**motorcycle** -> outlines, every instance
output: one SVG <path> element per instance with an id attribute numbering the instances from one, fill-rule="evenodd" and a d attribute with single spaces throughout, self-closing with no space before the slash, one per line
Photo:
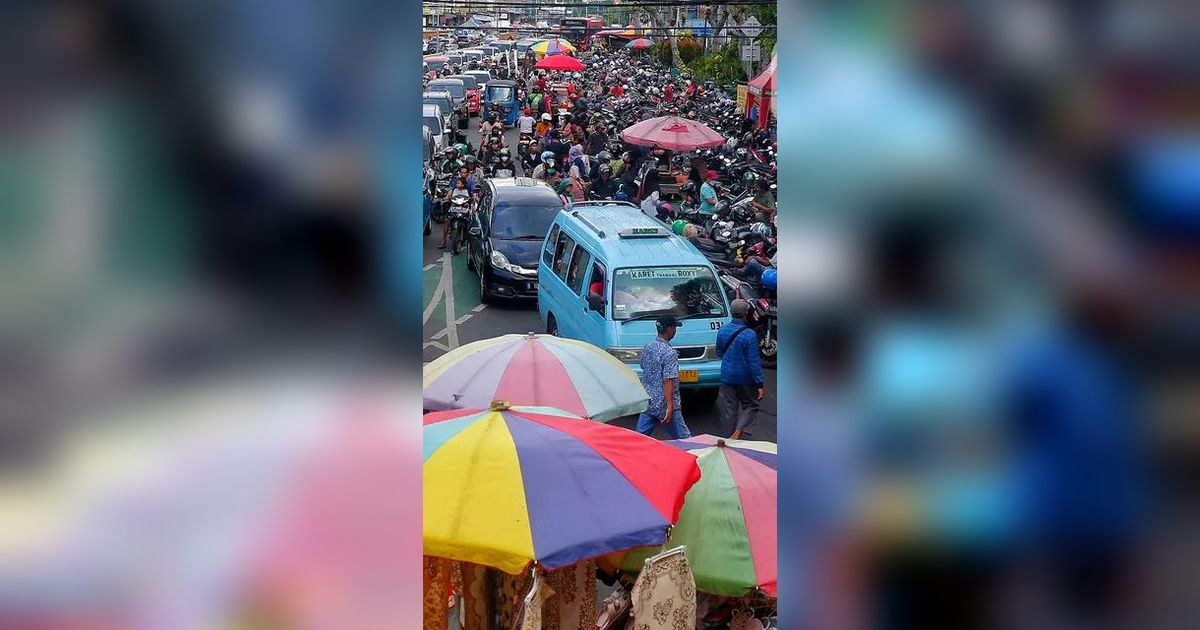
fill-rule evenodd
<path id="1" fill-rule="evenodd" d="M 521 133 L 519 139 L 517 149 L 517 153 L 520 158 L 522 158 L 526 156 L 532 140 L 532 134 Z"/>
<path id="2" fill-rule="evenodd" d="M 448 219 L 450 223 L 449 235 L 452 255 L 458 255 L 460 245 L 464 243 L 466 236 L 468 219 L 470 212 L 470 198 L 465 196 L 453 196 L 448 211 Z"/>
<path id="3" fill-rule="evenodd" d="M 726 273 L 722 273 L 720 278 L 730 299 L 743 299 L 751 306 L 746 318 L 746 325 L 755 330 L 759 339 L 760 360 L 764 368 L 773 369 L 777 366 L 778 345 L 777 338 L 777 307 L 775 298 L 759 283 L 755 282 Z"/>
<path id="4" fill-rule="evenodd" d="M 449 174 L 439 174 L 436 180 L 435 189 L 435 200 L 431 214 L 431 219 L 437 223 L 444 223 L 447 218 L 448 205 L 445 199 L 445 195 L 449 192 L 451 179 Z"/>

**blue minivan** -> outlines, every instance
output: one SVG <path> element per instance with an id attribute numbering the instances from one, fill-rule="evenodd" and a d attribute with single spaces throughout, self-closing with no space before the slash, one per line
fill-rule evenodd
<path id="1" fill-rule="evenodd" d="M 670 312 L 681 321 L 672 345 L 679 353 L 681 387 L 690 388 L 719 386 L 721 361 L 717 358 L 715 346 L 718 329 L 729 322 L 729 305 L 714 267 L 694 246 L 630 203 L 605 201 L 572 203 L 556 216 L 543 244 L 538 270 L 538 311 L 547 333 L 585 341 L 604 349 L 640 374 L 641 348 L 656 335 L 655 319 Z"/>

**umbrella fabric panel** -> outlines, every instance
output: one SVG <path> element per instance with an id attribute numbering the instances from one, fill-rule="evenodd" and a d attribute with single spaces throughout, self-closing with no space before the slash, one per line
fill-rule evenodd
<path id="1" fill-rule="evenodd" d="M 508 415 L 506 419 L 518 453 L 528 506 L 529 519 L 537 558 L 546 568 L 553 569 L 568 566 L 581 560 L 623 549 L 661 543 L 670 524 L 620 472 L 579 439 L 515 415 Z"/>
<path id="2" fill-rule="evenodd" d="M 610 412 L 598 416 L 582 415 L 604 421 L 627 415 L 638 414 L 645 410 L 648 404 L 648 397 L 640 380 L 620 362 L 606 353 L 597 353 L 592 346 L 571 340 L 563 340 L 545 346 L 571 374 L 575 390 L 582 399 L 583 407 L 590 409 L 610 408 Z M 597 362 L 598 358 L 608 363 L 612 370 L 597 370 L 592 366 L 605 364 Z M 638 396 L 629 396 L 632 390 Z"/>
<path id="3" fill-rule="evenodd" d="M 643 146 L 657 147 L 672 150 L 689 150 L 723 145 L 726 140 L 722 135 L 702 124 L 692 120 L 675 116 L 664 116 L 645 120 L 630 126 L 620 133 L 621 138 L 627 142 Z"/>
<path id="4" fill-rule="evenodd" d="M 447 361 L 425 376 L 423 386 L 423 404 L 430 409 L 485 407 L 496 398 L 494 394 L 509 365 L 509 361 L 521 348 L 521 343 L 514 343 L 512 339 L 499 338 L 495 344 L 488 344 L 451 358 L 442 357 Z M 471 396 L 464 396 L 469 391 Z"/>
<path id="5" fill-rule="evenodd" d="M 535 340 L 515 343 L 518 349 L 508 361 L 504 371 L 495 389 L 494 399 L 509 401 L 513 403 L 536 402 L 545 406 L 556 407 L 581 416 L 588 416 L 587 412 L 566 369 L 556 355 L 548 350 L 545 345 Z"/>
<path id="6" fill-rule="evenodd" d="M 748 449 L 740 452 L 725 448 L 724 458 L 737 488 L 754 566 L 756 582 L 764 593 L 775 597 L 777 588 L 777 488 L 776 475 L 745 455 Z"/>
<path id="7" fill-rule="evenodd" d="M 602 424 L 534 414 L 522 414 L 527 418 L 578 438 L 623 473 L 626 477 L 669 522 L 677 522 L 685 497 L 676 493 L 675 488 L 693 486 L 700 478 L 700 472 L 694 457 L 682 451 L 668 451 L 660 449 L 661 443 L 647 436 L 632 436 L 627 432 Z"/>
<path id="8" fill-rule="evenodd" d="M 523 482 L 515 445 L 501 414 L 486 413 L 426 459 L 424 466 L 423 520 L 424 554 L 494 566 L 509 573 L 519 573 L 534 555 Z"/>
<path id="9" fill-rule="evenodd" d="M 717 455 L 699 459 L 703 482 L 689 491 L 679 522 L 672 531 L 666 549 L 687 545 L 687 553 L 699 590 L 717 595 L 742 596 L 749 592 L 756 583 L 752 552 L 733 477 L 725 458 Z M 658 549 L 638 549 L 626 555 L 621 565 L 626 571 L 640 572 L 645 559 L 657 553 Z"/>
<path id="10" fill-rule="evenodd" d="M 475 415 L 461 416 L 434 423 L 427 422 L 422 434 L 423 454 L 423 461 L 428 461 L 431 455 L 441 448 L 447 442 L 457 436 L 464 430 L 480 420 L 481 416 L 477 414 Z"/>

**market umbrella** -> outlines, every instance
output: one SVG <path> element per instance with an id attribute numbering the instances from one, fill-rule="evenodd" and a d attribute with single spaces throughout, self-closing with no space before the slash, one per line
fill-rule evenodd
<path id="1" fill-rule="evenodd" d="M 622 139 L 631 144 L 680 151 L 686 151 L 723 145 L 726 141 L 725 137 L 700 122 L 676 116 L 664 116 L 645 120 L 630 126 L 621 132 Z"/>
<path id="2" fill-rule="evenodd" d="M 446 62 L 450 59 L 444 55 L 428 55 L 423 57 L 423 62 Z"/>
<path id="3" fill-rule="evenodd" d="M 603 421 L 643 412 L 648 404 L 648 397 L 637 375 L 628 367 L 598 347 L 576 340 L 531 333 L 527 334 L 511 334 L 469 343 L 449 352 L 425 366 L 423 376 L 423 407 L 430 411 L 453 409 L 486 407 L 494 400 L 507 400 L 516 404 L 556 407 L 577 415 Z"/>
<path id="4" fill-rule="evenodd" d="M 546 55 L 552 55 L 573 52 L 577 49 L 571 43 L 564 39 L 559 38 L 546 40 L 532 46 L 531 49 L 536 53 Z"/>
<path id="5" fill-rule="evenodd" d="M 636 49 L 645 49 L 653 47 L 655 43 L 651 40 L 646 38 L 639 38 L 630 41 L 626 45 L 627 48 Z"/>
<path id="6" fill-rule="evenodd" d="M 671 532 L 665 548 L 686 547 L 698 590 L 719 595 L 741 597 L 757 589 L 770 596 L 777 596 L 777 552 L 776 444 L 768 442 L 719 439 L 709 434 L 686 439 L 663 442 L 698 456 L 702 478 L 688 493 L 678 522 Z M 619 563 L 620 568 L 630 572 L 639 572 L 645 559 L 659 552 L 659 547 L 629 551 L 621 557 L 608 556 L 603 563 L 608 569 Z"/>
<path id="7" fill-rule="evenodd" d="M 622 427 L 590 422 L 557 409 L 541 407 L 512 407 L 498 401 L 488 408 L 429 413 L 423 419 L 423 538 L 425 555 L 477 563 L 517 575 L 532 561 L 552 570 L 583 560 L 639 546 L 662 545 L 669 526 L 677 521 L 685 494 L 701 477 L 695 456 Z"/>
<path id="8" fill-rule="evenodd" d="M 537 69 L 572 71 L 581 71 L 585 69 L 584 64 L 573 57 L 566 55 L 551 55 L 544 58 L 535 65 Z"/>

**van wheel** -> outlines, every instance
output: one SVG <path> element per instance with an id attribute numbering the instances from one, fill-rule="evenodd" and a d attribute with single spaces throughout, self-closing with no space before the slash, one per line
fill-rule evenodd
<path id="1" fill-rule="evenodd" d="M 558 337 L 559 336 L 559 328 L 555 316 L 552 314 L 548 314 L 547 319 L 546 333 L 550 335 Z"/>

